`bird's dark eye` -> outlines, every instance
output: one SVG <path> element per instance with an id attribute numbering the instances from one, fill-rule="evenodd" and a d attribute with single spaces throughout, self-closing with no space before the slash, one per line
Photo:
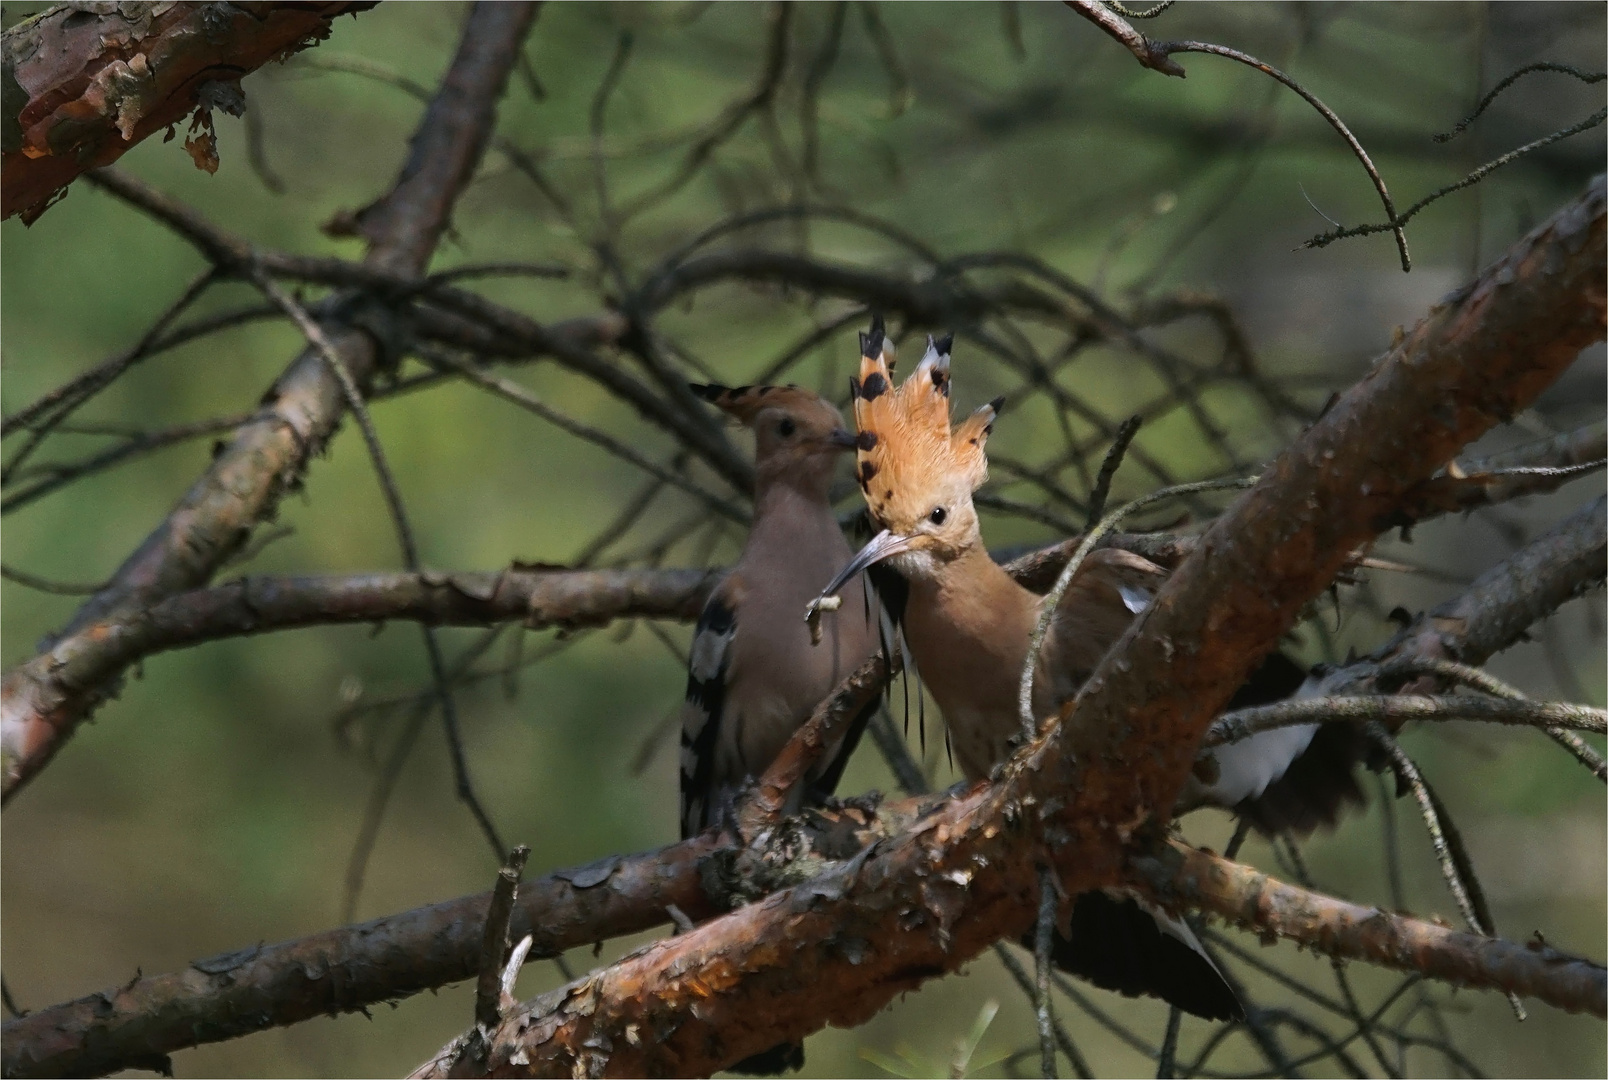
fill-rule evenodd
<path id="1" fill-rule="evenodd" d="M 941 507 L 936 507 L 929 513 L 929 520 L 935 525 L 942 525 L 945 521 L 947 517 L 947 512 L 945 508 Z"/>
<path id="2" fill-rule="evenodd" d="M 778 429 L 780 436 L 784 438 L 792 436 L 796 429 L 795 425 L 792 419 L 788 418 L 783 418 L 779 424 Z"/>

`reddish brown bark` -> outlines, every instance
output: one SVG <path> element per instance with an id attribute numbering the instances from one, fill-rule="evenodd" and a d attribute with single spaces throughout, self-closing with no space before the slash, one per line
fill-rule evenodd
<path id="1" fill-rule="evenodd" d="M 353 1009 L 468 977 L 469 950 L 485 920 L 484 894 L 256 950 L 242 950 L 225 977 L 199 978 L 196 969 L 142 979 L 132 988 L 119 988 L 40 1011 L 5 1028 L 4 1072 L 29 1075 L 20 1062 L 38 1060 L 41 1074 L 107 1071 L 136 1064 L 143 1056 L 303 1020 L 327 1011 Z M 669 922 L 665 907 L 672 902 L 696 919 L 709 915 L 698 864 L 722 850 L 705 838 L 656 852 L 554 873 L 524 886 L 514 928 L 544 927 L 534 955 Z M 1519 624 L 1551 612 L 1545 601 L 1555 602 L 1602 578 L 1603 508 L 1600 499 L 1484 576 L 1461 598 L 1446 606 L 1467 609 L 1450 643 L 1508 641 Z M 847 815 L 847 849 L 904 830 L 931 803 L 914 800 L 880 805 L 873 820 Z M 1441 639 L 1409 634 L 1390 655 L 1441 655 Z M 339 976 L 326 996 L 304 977 L 307 964 Z M 1183 907 L 1196 906 L 1190 892 L 1175 887 L 1167 893 Z M 751 881 L 734 884 L 762 893 L 777 881 Z M 1315 939 L 1295 938 L 1312 947 L 1322 944 L 1321 924 L 1312 924 Z M 750 859 L 741 869 L 764 869 L 761 862 Z M 789 865 L 780 877 L 809 870 Z"/>
<path id="2" fill-rule="evenodd" d="M 1066 741 L 1072 760 L 1087 765 L 1076 777 L 1079 801 L 1116 821 L 1132 821 L 1171 807 L 1188 774 L 1203 731 L 1254 665 L 1273 648 L 1305 604 L 1334 578 L 1352 552 L 1397 522 L 1403 500 L 1474 438 L 1523 409 L 1604 332 L 1604 185 L 1601 178 L 1492 265 L 1475 282 L 1447 298 L 1265 471 L 1260 482 L 1220 516 L 1063 716 L 1077 715 Z M 1068 827 L 1084 832 L 1093 818 L 1081 816 Z M 1071 768 L 1059 778 L 1072 787 Z"/>
<path id="3" fill-rule="evenodd" d="M 699 1000 L 696 1010 L 656 1014 L 658 1023 L 689 1026 L 686 1045 L 704 1044 L 692 1057 L 664 1058 L 663 1071 L 702 1062 L 706 1072 L 739 1054 L 818 1028 L 823 1021 L 851 1022 L 868 1015 L 897 990 L 952 968 L 993 939 L 1024 927 L 1034 911 L 1032 856 L 1038 849 L 1025 836 L 1026 817 L 1049 810 L 1053 829 L 1066 819 L 1039 801 L 1033 776 L 1055 760 L 1042 743 L 998 791 L 973 791 L 825 878 L 767 901 L 712 926 L 758 935 L 739 963 L 723 961 L 703 980 L 697 934 L 675 940 Z M 122 1066 L 136 1060 L 148 1029 L 173 1015 L 165 1036 L 178 1046 L 221 1038 L 325 1011 L 306 1002 L 300 974 L 278 962 L 327 948 L 346 958 L 339 1008 L 350 1008 L 468 975 L 431 959 L 439 928 L 416 912 L 393 917 L 395 936 L 353 927 L 244 956 L 226 980 L 194 982 L 189 971 L 140 982 L 151 994 L 97 1023 L 91 1023 L 107 992 L 14 1022 L 58 1044 L 62 1069 L 83 1073 L 86 1052 Z M 1523 593 L 1533 586 L 1556 603 L 1602 572 L 1600 506 L 1517 557 L 1527 568 L 1511 589 L 1481 589 L 1459 631 L 1465 640 L 1496 641 L 1545 608 Z M 556 1070 L 573 1050 L 619 1071 L 648 1068 L 638 1047 L 620 1064 L 602 1061 L 611 1047 L 631 1045 L 617 984 L 601 977 L 574 1001 L 607 1040 L 589 1048 L 571 1027 L 550 1050 L 523 1050 Z M 1572 334 L 1570 320 L 1558 318 L 1557 298 L 1530 294 L 1500 299 L 1534 306 L 1537 321 L 1526 334 L 1489 343 L 1489 353 L 1462 352 L 1473 365 L 1508 347 L 1545 351 L 1550 327 Z M 1569 230 L 1554 238 L 1557 263 L 1547 278 L 1560 290 L 1571 287 L 1561 270 L 1603 258 L 1600 188 L 1580 204 L 1590 208 L 1588 242 L 1574 245 Z M 641 862 L 637 871 L 669 895 L 700 896 L 695 865 L 677 860 L 682 845 Z M 623 895 L 610 898 L 619 927 L 641 928 L 635 917 L 667 921 L 661 909 L 637 909 Z M 538 924 L 571 927 L 577 910 L 555 894 L 553 908 L 531 909 Z M 1126 873 L 1119 852 L 1096 872 L 1063 875 L 1072 889 Z M 505 1068 L 526 1069 L 513 1061 L 522 1031 L 518 1015 L 504 1025 Z M 484 922 L 483 905 L 461 933 L 469 965 Z M 1404 414 L 1371 433 L 1396 445 L 1413 416 Z M 656 950 L 634 974 L 638 990 L 667 973 L 652 966 Z M 905 830 L 910 808 L 884 805 L 881 817 Z M 586 940 L 626 931 L 595 923 L 584 926 Z M 1580 299 L 1601 311 L 1601 280 Z M 23 1029 L 7 1025 L 7 1054 L 20 1043 Z M 229 994 L 236 983 L 254 1007 L 246 1010 Z M 703 917 L 692 899 L 674 901 L 695 918 Z M 1556 220 L 1523 248 L 1530 252 L 1557 224 Z M 1434 348 L 1409 353 L 1408 342 L 1401 355 L 1434 359 Z M 1249 534 L 1257 543 L 1278 544 L 1265 530 Z M 855 915 L 859 891 L 869 902 L 863 919 Z M 1386 455 L 1375 467 L 1391 473 L 1395 461 Z M 1336 512 L 1363 512 L 1341 498 Z M 1365 454 L 1373 443 L 1363 440 L 1350 451 Z M 1562 569 L 1549 573 L 1547 559 L 1559 560 Z M 1117 831 L 1138 824 L 1113 819 Z M 986 866 L 967 858 L 976 854 L 991 860 Z"/>
<path id="4" fill-rule="evenodd" d="M 699 1075 L 824 1025 L 861 1023 L 901 991 L 956 968 L 996 939 L 1023 931 L 1035 915 L 1036 861 L 1049 852 L 1070 894 L 1120 880 L 1127 850 L 1150 835 L 1174 803 L 1208 723 L 1246 674 L 1359 545 L 1389 526 L 1402 499 L 1469 441 L 1528 404 L 1604 331 L 1605 192 L 1602 179 L 1523 240 L 1473 284 L 1444 302 L 1269 468 L 1260 483 L 1224 513 L 1064 714 L 1077 722 L 1053 725 L 1009 764 L 996 782 L 942 805 L 905 834 L 866 849 L 845 867 L 711 922 L 521 1009 L 492 1034 L 491 1075 Z M 422 1070 L 436 1076 L 462 1066 L 454 1045 Z"/>
<path id="5" fill-rule="evenodd" d="M 198 93 L 210 83 L 225 84 L 237 95 L 241 78 L 268 62 L 282 59 L 328 36 L 334 19 L 374 7 L 373 1 L 334 3 L 247 2 L 224 5 L 188 3 L 121 3 L 93 12 L 80 5 L 62 5 L 6 31 L 4 43 L 4 152 L 0 164 L 0 217 L 21 213 L 30 224 L 70 182 L 85 170 L 110 164 L 143 139 L 183 120 L 198 104 Z"/>

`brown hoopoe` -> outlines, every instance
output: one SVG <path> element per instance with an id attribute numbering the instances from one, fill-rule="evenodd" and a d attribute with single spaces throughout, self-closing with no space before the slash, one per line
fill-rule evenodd
<path id="1" fill-rule="evenodd" d="M 987 478 L 986 446 L 1001 400 L 982 406 L 950 430 L 950 337 L 932 341 L 920 363 L 897 389 L 891 382 L 892 356 L 879 319 L 862 338 L 861 374 L 851 384 L 858 435 L 858 480 L 878 532 L 826 588 L 828 593 L 884 561 L 909 583 L 901 625 L 914 667 L 942 710 L 955 760 L 968 778 L 978 781 L 1007 756 L 1022 728 L 1018 710 L 1019 680 L 1044 599 L 1019 584 L 988 556 L 971 495 Z M 1106 988 L 1132 995 L 1154 994 L 1190 1013 L 1213 1019 L 1240 1018 L 1244 1012 L 1233 991 L 1186 924 L 1121 892 L 1093 892 L 1076 898 L 1069 937 L 1055 936 L 1056 965 Z M 1042 718 L 1073 696 L 1166 578 L 1165 569 L 1118 548 L 1092 551 L 1055 610 L 1035 663 L 1032 714 Z M 1314 740 L 1313 733 L 1287 729 L 1217 749 L 1218 780 L 1190 793 L 1194 801 L 1241 808 L 1266 828 L 1332 821 L 1340 801 L 1362 798 L 1350 771 L 1349 746 L 1337 770 L 1322 765 L 1308 771 L 1328 779 L 1316 802 L 1287 791 L 1285 803 L 1255 804 Z M 1275 653 L 1232 705 L 1236 707 L 1287 696 L 1301 686 L 1305 675 L 1295 663 Z"/>
<path id="2" fill-rule="evenodd" d="M 692 640 L 681 736 L 681 830 L 683 838 L 728 821 L 734 797 L 749 777 L 759 777 L 817 705 L 878 646 L 879 617 L 867 592 L 858 582 L 843 592 L 847 609 L 827 627 L 822 642 L 812 649 L 808 627 L 795 615 L 852 555 L 827 498 L 838 457 L 856 446 L 835 405 L 798 387 L 727 387 L 694 385 L 691 389 L 755 432 L 756 478 L 753 524 L 739 560 L 706 602 Z M 862 714 L 816 768 L 794 801 L 831 795 L 874 707 Z"/>

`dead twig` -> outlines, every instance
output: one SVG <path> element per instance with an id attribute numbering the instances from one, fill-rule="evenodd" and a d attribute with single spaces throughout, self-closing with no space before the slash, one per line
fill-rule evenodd
<path id="1" fill-rule="evenodd" d="M 511 851 L 498 875 L 487 911 L 476 986 L 475 1018 L 478 1028 L 489 1030 L 499 1022 L 505 1009 L 504 968 L 510 952 L 510 930 L 519 884 L 530 850 L 527 845 L 518 845 Z M 513 1004 L 510 996 L 506 1004 Z"/>

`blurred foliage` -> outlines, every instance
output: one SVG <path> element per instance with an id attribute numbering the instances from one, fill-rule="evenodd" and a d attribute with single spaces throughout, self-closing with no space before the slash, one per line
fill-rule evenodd
<path id="1" fill-rule="evenodd" d="M 1307 106 L 1256 73 L 1208 56 L 1184 57 L 1187 81 L 1157 76 L 1061 5 L 798 5 L 773 118 L 750 117 L 683 190 L 623 227 L 617 252 L 632 276 L 728 214 L 796 201 L 842 205 L 880 217 L 945 256 L 992 250 L 1026 251 L 1127 306 L 1188 289 L 1222 296 L 1242 321 L 1263 370 L 1311 408 L 1352 381 L 1392 337 L 1602 169 L 1602 128 L 1550 147 L 1427 209 L 1409 227 L 1416 269 L 1403 276 L 1388 235 L 1297 251 L 1327 221 L 1379 221 L 1377 197 L 1336 136 Z M 315 628 L 157 656 L 5 814 L 3 972 L 22 1007 L 37 1007 L 247 944 L 333 926 L 368 789 L 403 714 L 373 713 L 342 744 L 329 722 L 346 705 L 419 689 L 425 676 L 415 631 Z M 769 25 L 760 5 L 554 4 L 543 10 L 500 112 L 499 134 L 536 156 L 571 210 L 562 210 L 491 150 L 434 265 L 558 260 L 574 270 L 567 281 L 484 280 L 483 293 L 543 320 L 593 313 L 614 285 L 597 259 L 599 162 L 614 211 L 675 174 L 689 145 L 755 83 Z M 1179 5 L 1145 29 L 1238 46 L 1298 77 L 1353 126 L 1404 206 L 1490 157 L 1586 117 L 1603 90 L 1546 74 L 1521 81 L 1456 143 L 1433 145 L 1506 72 L 1537 59 L 1604 67 L 1602 5 L 1358 4 Z M 338 25 L 330 41 L 245 81 L 253 119 L 222 122 L 218 175 L 196 172 L 177 142 L 141 144 L 122 165 L 258 244 L 305 253 L 357 254 L 318 226 L 389 187 L 422 106 L 402 83 L 432 87 L 449 60 L 463 10 L 458 4 L 387 4 Z M 679 702 L 687 627 L 668 626 L 668 648 L 643 626 L 591 632 L 522 672 L 516 692 L 492 679 L 460 693 L 473 777 L 506 838 L 532 845 L 531 872 L 667 843 L 675 834 L 672 738 L 637 780 L 628 770 L 641 742 Z M 453 383 L 377 404 L 374 413 L 431 566 L 465 569 L 574 558 L 641 486 L 629 467 L 470 387 Z M 1604 956 L 1604 794 L 1568 757 L 1532 733 L 1457 727 L 1406 736 L 1469 838 L 1504 934 Z M 202 266 L 185 242 L 82 183 L 30 230 L 6 221 L 0 301 L 6 413 L 133 341 Z M 206 439 L 184 443 L 85 480 L 4 518 L 5 564 L 63 582 L 103 581 L 208 463 Z M 144 362 L 74 419 L 102 429 L 56 436 L 41 459 L 69 461 L 138 430 L 248 411 L 301 344 L 287 324 L 260 321 Z M 363 1075 L 406 1071 L 471 1021 L 472 989 L 462 986 L 363 1015 L 324 1020 L 177 1054 L 180 1075 Z M 1431 605 L 1578 504 L 1578 489 L 1427 528 L 1379 553 L 1431 569 L 1416 576 L 1376 574 L 1302 634 L 1310 659 L 1373 647 L 1388 630 L 1383 612 Z M 496 867 L 453 790 L 442 739 L 433 726 L 408 764 L 370 864 L 360 918 L 489 887 Z M 991 997 L 1000 1013 L 970 1044 L 982 1076 L 1034 1041 L 1031 1009 L 988 954 L 963 976 L 928 985 L 857 1031 L 827 1031 L 809 1040 L 810 1075 L 864 1072 L 860 1051 L 942 1063 Z M 278 517 L 292 532 L 225 573 L 344 571 L 398 566 L 397 546 L 361 442 L 348 425 Z M 660 329 L 723 382 L 751 380 L 793 341 L 851 306 L 731 283 L 663 314 Z M 1521 1026 L 1499 996 L 1438 993 L 1456 1045 L 1496 1075 L 1603 1075 L 1604 1026 L 1537 1007 Z M 1536 694 L 1604 702 L 1601 592 L 1564 609 L 1492 670 Z M 665 564 L 730 560 L 741 538 L 681 496 L 665 494 L 608 558 L 643 560 L 662 535 Z M 1379 802 L 1305 851 L 1318 881 L 1343 897 L 1385 902 Z M 835 223 L 780 221 L 730 239 L 885 269 L 920 265 L 899 242 Z M 663 458 L 671 442 L 590 384 L 540 363 L 510 373 L 565 411 Z M 1597 348 L 1531 411 L 1481 445 L 1493 449 L 1600 416 L 1605 370 Z M 1107 417 L 1119 419 L 1162 388 L 1127 355 L 1095 347 L 1058 378 Z M 1182 409 L 1147 424 L 1138 445 L 1182 479 L 1231 468 Z M 1201 397 L 1246 463 L 1269 456 L 1292 435 L 1227 384 Z M 22 660 L 77 602 L 4 582 L 4 662 Z M 1456 917 L 1409 802 L 1396 803 L 1408 908 Z M 989 449 L 1022 461 L 1044 460 L 1064 436 L 1040 398 L 1007 415 Z M 1131 1075 L 1154 1067 L 1062 999 L 1061 1014 L 1100 1074 Z M 854 353 L 852 326 L 809 353 L 789 377 L 839 394 Z M 1017 387 L 998 362 L 956 352 L 962 407 Z M 1221 348 L 1209 327 L 1189 322 L 1155 332 L 1156 340 L 1207 363 Z M 1161 1040 L 1164 1008 L 1089 992 L 1152 1043 Z M 1333 985 L 1328 963 L 1284 948 L 1261 956 L 1318 987 Z M 984 531 L 993 545 L 1050 539 L 1032 520 L 990 515 Z M 868 750 L 851 767 L 845 790 L 893 786 Z M 1351 973 L 1364 1002 L 1378 1002 L 1396 980 L 1358 965 Z M 197 314 L 255 302 L 242 285 L 209 291 Z M 1260 1068 L 1254 1049 L 1236 1034 L 1213 1067 Z M 1221 848 L 1228 824 L 1206 813 L 1187 823 L 1192 837 Z M 623 40 L 630 49 L 613 96 L 595 95 Z M 1117 480 L 1119 498 L 1157 485 L 1131 462 Z M 521 995 L 558 983 L 553 964 L 531 965 Z M 1181 1062 L 1210 1032 L 1186 1019 Z M 1268 846 L 1253 840 L 1245 857 L 1278 873 Z M 945 781 L 941 738 L 927 740 L 928 765 Z M 1415 1048 L 1408 1068 L 1436 1072 L 1442 1059 Z M 996 490 L 1024 501 L 1036 497 L 996 471 Z M 1102 452 L 1095 428 L 1074 418 L 1072 434 Z M 6 26 L 42 6 L 5 4 Z M 260 164 L 252 166 L 248 127 L 260 124 Z M 1252 974 L 1257 996 L 1285 993 Z M 606 942 L 603 961 L 638 943 Z M 478 634 L 445 632 L 455 650 Z"/>

